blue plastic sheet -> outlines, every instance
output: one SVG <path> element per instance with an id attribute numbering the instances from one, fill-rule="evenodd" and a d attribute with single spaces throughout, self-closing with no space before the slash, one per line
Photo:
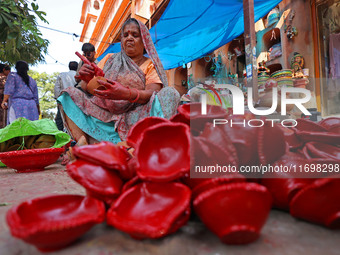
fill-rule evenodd
<path id="1" fill-rule="evenodd" d="M 160 58 L 166 70 L 178 67 L 204 56 L 233 40 L 244 32 L 243 7 L 243 0 L 238 0 L 171 0 L 160 19 L 155 26 L 150 29 L 150 32 Z M 282 1 L 280 0 L 254 0 L 254 4 L 255 22 L 267 14 L 272 9 Z M 106 54 L 120 51 L 120 43 L 110 46 L 99 58 L 100 61 Z"/>

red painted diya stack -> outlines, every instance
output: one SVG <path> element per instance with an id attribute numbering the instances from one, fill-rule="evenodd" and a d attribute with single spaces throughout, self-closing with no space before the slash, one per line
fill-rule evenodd
<path id="1" fill-rule="evenodd" d="M 281 173 L 257 175 L 256 183 L 249 182 L 256 180 L 237 173 L 222 174 L 215 178 L 190 178 L 189 171 L 192 165 L 212 165 L 228 163 L 236 167 L 267 165 L 287 167 L 292 166 L 305 168 L 313 164 L 325 164 L 334 170 L 339 164 L 339 136 L 340 118 L 333 118 L 317 123 L 305 120 L 297 120 L 298 126 L 294 128 L 281 127 L 268 121 L 260 128 L 237 126 L 231 127 L 227 125 L 216 127 L 208 123 L 215 118 L 226 118 L 227 120 L 246 121 L 254 117 L 250 114 L 239 116 L 229 116 L 230 112 L 216 106 L 207 106 L 207 115 L 202 115 L 200 103 L 179 106 L 178 113 L 170 121 L 155 117 L 146 118 L 137 123 L 129 132 L 127 143 L 135 149 L 134 157 L 130 156 L 126 149 L 108 142 L 73 148 L 77 160 L 67 165 L 68 174 L 86 189 L 88 197 L 77 196 L 72 200 L 70 194 L 60 198 L 47 197 L 44 203 L 29 201 L 11 209 L 8 213 L 7 220 L 13 235 L 35 245 L 42 251 L 56 250 L 69 244 L 95 223 L 103 221 L 104 200 L 108 208 L 107 223 L 137 239 L 161 238 L 175 232 L 188 221 L 192 207 L 203 223 L 226 244 L 243 244 L 250 243 L 258 239 L 272 205 L 280 209 L 289 210 L 292 216 L 331 228 L 340 228 L 340 182 L 333 173 L 305 173 L 300 175 Z M 59 209 L 52 221 L 48 221 L 47 217 L 55 208 Z M 59 231 L 53 232 L 42 225 L 51 226 Z M 72 209 L 67 212 L 62 209 L 66 206 Z M 79 210 L 84 202 L 86 210 Z"/>
<path id="2" fill-rule="evenodd" d="M 143 127 L 139 137 L 137 138 L 138 142 L 131 142 L 135 147 L 136 170 L 137 176 L 132 179 L 124 185 L 123 192 L 110 208 L 107 215 L 107 220 L 108 224 L 127 233 L 132 237 L 136 239 L 154 238 L 160 238 L 175 232 L 187 222 L 190 216 L 190 206 L 191 190 L 185 185 L 175 181 L 180 178 L 189 171 L 189 160 L 190 162 L 189 150 L 190 140 L 189 127 L 181 123 L 173 123 L 169 121 L 160 122 L 154 118 L 150 120 L 151 126 L 147 127 Z M 147 121 L 140 123 L 138 127 L 142 127 Z M 164 139 L 164 137 L 171 137 L 171 139 Z"/>

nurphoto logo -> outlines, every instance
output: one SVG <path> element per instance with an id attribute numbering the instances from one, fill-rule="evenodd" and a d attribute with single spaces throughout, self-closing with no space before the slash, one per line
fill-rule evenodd
<path id="1" fill-rule="evenodd" d="M 281 88 L 281 114 L 282 116 L 286 115 L 286 108 L 287 104 L 293 104 L 305 115 L 311 115 L 311 113 L 302 105 L 311 99 L 311 94 L 309 90 L 302 88 L 286 87 Z M 233 85 L 223 84 L 219 84 L 214 86 L 214 88 L 218 88 L 227 89 L 231 92 L 232 97 L 232 101 L 233 115 L 244 115 L 245 112 L 244 101 L 245 100 L 244 95 L 241 89 Z M 255 109 L 252 96 L 248 96 L 247 101 L 248 108 L 250 112 L 256 115 L 265 116 L 269 115 L 275 112 L 278 102 L 278 90 L 276 86 L 272 90 L 272 104 L 271 108 L 267 109 Z M 224 125 L 228 123 L 232 126 L 237 124 L 245 126 L 247 125 L 253 127 L 260 127 L 264 125 L 265 121 L 272 122 L 272 127 L 275 121 L 280 121 L 279 119 L 269 119 L 261 120 L 257 119 L 240 122 L 234 123 L 233 124 L 233 120 L 219 119 L 213 119 L 214 126 L 219 125 Z M 207 112 L 207 94 L 201 94 L 201 114 L 206 116 Z M 281 126 L 289 127 L 293 127 L 297 125 L 296 120 L 292 119 L 286 119 L 281 121 Z M 287 98 L 287 95 L 291 93 L 299 93 L 305 96 L 302 98 Z M 247 90 L 248 95 L 252 95 L 253 90 L 250 86 Z M 257 125 L 254 124 L 256 121 Z"/>

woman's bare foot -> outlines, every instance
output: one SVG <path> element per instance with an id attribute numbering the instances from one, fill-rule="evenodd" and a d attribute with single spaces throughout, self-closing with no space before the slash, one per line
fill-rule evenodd
<path id="1" fill-rule="evenodd" d="M 65 165 L 74 160 L 75 160 L 75 158 L 72 151 L 72 147 L 69 147 L 69 148 L 65 153 L 63 156 L 63 160 L 61 164 L 64 165 Z M 81 136 L 77 143 L 76 142 L 75 146 L 81 146 L 88 145 L 87 141 L 85 137 L 86 136 Z"/>
<path id="2" fill-rule="evenodd" d="M 79 146 L 88 145 L 88 144 L 87 140 L 85 136 L 81 136 L 77 142 L 75 146 Z"/>

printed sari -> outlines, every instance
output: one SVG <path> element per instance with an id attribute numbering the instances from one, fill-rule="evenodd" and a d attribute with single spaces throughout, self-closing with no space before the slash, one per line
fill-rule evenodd
<path id="1" fill-rule="evenodd" d="M 157 116 L 169 119 L 176 111 L 180 98 L 179 93 L 172 87 L 168 87 L 166 75 L 155 48 L 148 30 L 144 24 L 138 21 L 145 50 L 152 62 L 163 85 L 162 89 L 158 93 L 154 92 L 148 103 L 142 105 L 137 103 L 131 103 L 126 100 L 113 100 L 90 96 L 78 89 L 70 87 L 64 90 L 58 100 L 63 107 L 65 113 L 79 128 L 92 137 L 99 141 L 105 140 L 116 143 L 122 140 L 124 141 L 130 128 L 139 120 L 149 116 Z M 107 59 L 103 68 L 106 78 L 119 82 L 124 86 L 141 90 L 145 89 L 146 83 L 145 74 L 141 69 L 131 58 L 127 56 L 122 46 L 121 52 L 114 54 Z"/>

